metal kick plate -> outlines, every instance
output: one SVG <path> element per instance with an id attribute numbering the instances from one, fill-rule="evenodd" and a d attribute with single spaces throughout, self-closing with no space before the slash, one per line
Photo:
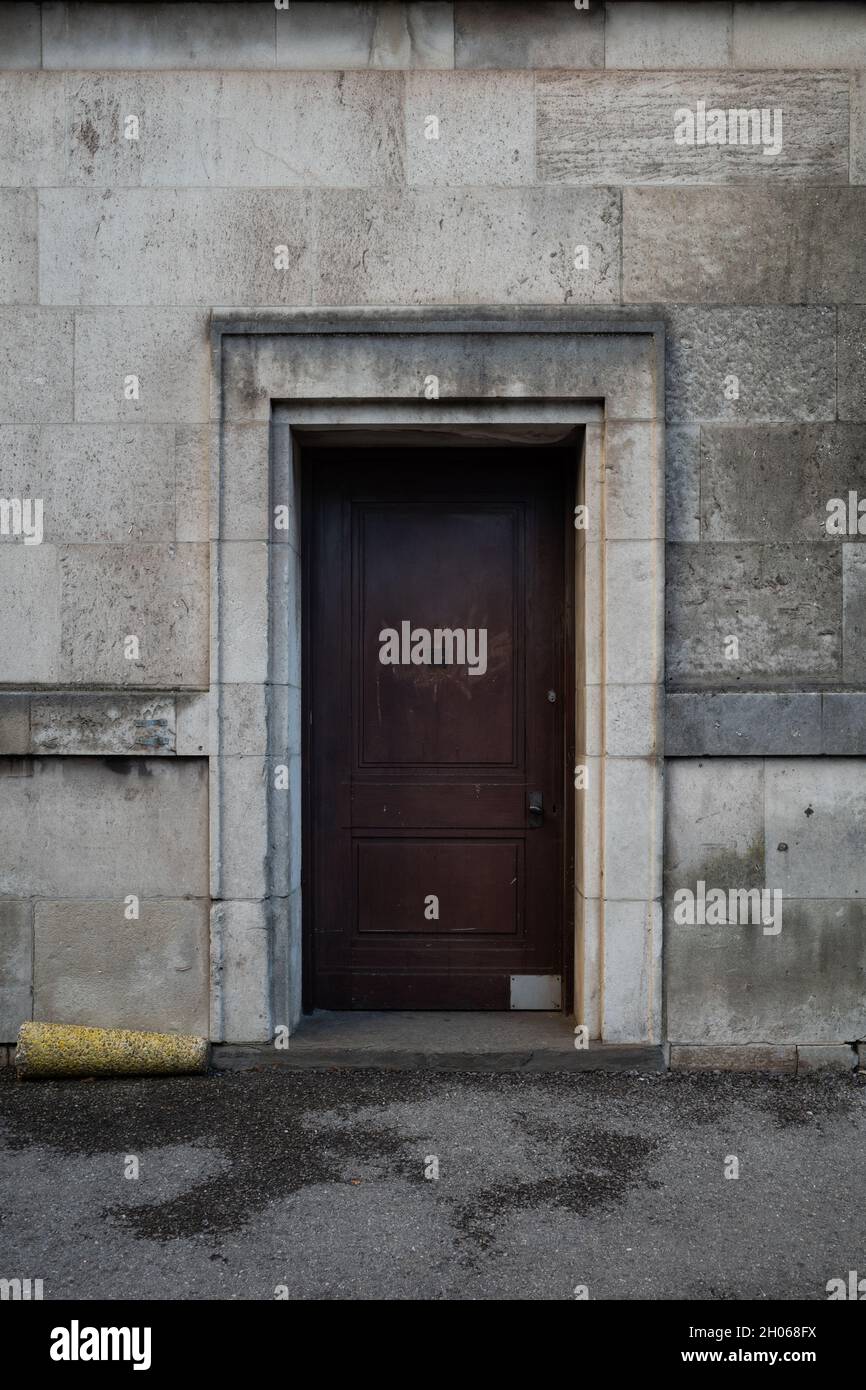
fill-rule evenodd
<path id="1" fill-rule="evenodd" d="M 561 975 L 527 975 L 510 976 L 510 1009 L 515 1010 L 557 1010 L 561 1008 Z"/>

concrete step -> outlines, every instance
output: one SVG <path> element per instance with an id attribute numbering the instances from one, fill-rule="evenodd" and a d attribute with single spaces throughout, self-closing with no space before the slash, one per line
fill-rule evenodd
<path id="1" fill-rule="evenodd" d="M 587 1048 L 574 1048 L 575 1019 L 558 1013 L 536 1012 L 481 1013 L 475 1012 L 348 1012 L 318 1011 L 304 1017 L 284 1049 L 271 1044 L 217 1044 L 211 1054 L 216 1069 L 237 1070 L 266 1065 L 294 1068 L 363 1068 L 407 1070 L 418 1069 L 476 1071 L 665 1071 L 667 1063 L 663 1045 L 593 1043 Z"/>

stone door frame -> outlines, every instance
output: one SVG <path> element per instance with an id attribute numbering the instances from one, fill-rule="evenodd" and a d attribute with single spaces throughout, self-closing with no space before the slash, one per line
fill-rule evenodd
<path id="1" fill-rule="evenodd" d="M 298 432 L 350 426 L 366 431 L 447 426 L 455 432 L 584 426 L 576 495 L 589 514 L 575 547 L 576 619 L 576 748 L 583 786 L 575 790 L 575 1019 L 604 1043 L 662 1042 L 663 668 L 664 608 L 664 325 L 615 314 L 532 307 L 220 311 L 212 316 L 210 792 L 212 1036 L 215 1041 L 261 1042 L 298 1023 L 301 993 L 301 523 L 293 444 Z"/>

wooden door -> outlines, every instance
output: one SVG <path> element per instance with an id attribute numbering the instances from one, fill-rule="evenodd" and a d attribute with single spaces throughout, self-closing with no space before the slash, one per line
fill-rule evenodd
<path id="1" fill-rule="evenodd" d="M 305 465 L 306 539 L 305 727 L 308 796 L 305 877 L 307 1006 L 337 1009 L 509 1009 L 513 976 L 562 976 L 567 772 L 571 687 L 565 678 L 570 620 L 566 611 L 567 487 L 574 460 L 558 449 L 309 451 Z"/>

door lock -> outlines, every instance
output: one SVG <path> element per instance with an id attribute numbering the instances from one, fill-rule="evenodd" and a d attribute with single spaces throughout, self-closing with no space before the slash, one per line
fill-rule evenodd
<path id="1" fill-rule="evenodd" d="M 529 793 L 529 824 L 530 828 L 537 828 L 541 827 L 544 821 L 543 796 L 541 791 L 534 791 Z"/>

